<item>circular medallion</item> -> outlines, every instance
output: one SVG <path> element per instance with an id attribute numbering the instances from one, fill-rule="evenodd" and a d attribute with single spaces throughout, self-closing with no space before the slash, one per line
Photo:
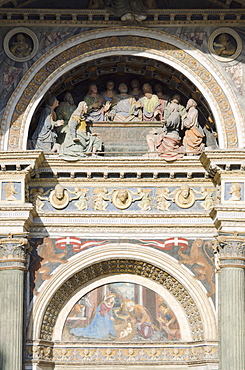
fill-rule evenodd
<path id="1" fill-rule="evenodd" d="M 242 50 L 242 41 L 240 37 L 237 32 L 229 28 L 224 27 L 216 30 L 211 34 L 208 42 L 208 46 L 209 50 L 214 57 L 218 60 L 222 62 L 228 62 L 233 60 L 237 58 L 240 54 Z"/>
<path id="2" fill-rule="evenodd" d="M 26 28 L 22 27 L 18 27 L 13 29 L 6 34 L 4 41 L 4 50 L 8 57 L 13 60 L 19 62 L 24 62 L 28 61 L 34 57 L 38 50 L 38 40 L 36 35 L 30 30 Z"/>
<path id="3" fill-rule="evenodd" d="M 131 205 L 133 200 L 131 191 L 130 191 L 126 189 L 119 189 L 115 191 L 114 192 L 112 196 L 112 202 L 116 208 L 121 209 L 126 209 Z"/>
<path id="4" fill-rule="evenodd" d="M 63 198 L 57 198 L 56 194 L 56 190 L 52 190 L 50 194 L 50 198 L 49 199 L 50 203 L 53 207 L 57 209 L 61 209 L 65 208 L 68 204 L 70 199 L 69 200 L 69 195 L 67 191 L 68 190 L 64 190 L 62 197 Z"/>
<path id="5" fill-rule="evenodd" d="M 177 206 L 181 208 L 190 208 L 194 204 L 196 199 L 194 193 L 192 189 L 186 190 L 180 189 L 176 192 L 174 200 Z"/>

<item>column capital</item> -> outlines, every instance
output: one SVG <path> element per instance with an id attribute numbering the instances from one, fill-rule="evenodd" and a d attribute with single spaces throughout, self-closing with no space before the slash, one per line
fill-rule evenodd
<path id="1" fill-rule="evenodd" d="M 219 268 L 226 267 L 236 267 L 245 268 L 245 235 L 240 235 L 235 232 L 233 234 L 227 233 L 227 234 L 223 232 L 216 236 L 216 240 L 214 242 L 213 247 L 217 262 Z"/>
<path id="2" fill-rule="evenodd" d="M 24 237 L 18 237 L 20 236 L 15 237 L 11 234 L 7 234 L 9 235 L 5 238 L 0 239 L 0 270 L 19 269 L 24 270 L 26 263 L 28 254 L 31 252 L 31 248 L 29 244 L 28 239 Z"/>

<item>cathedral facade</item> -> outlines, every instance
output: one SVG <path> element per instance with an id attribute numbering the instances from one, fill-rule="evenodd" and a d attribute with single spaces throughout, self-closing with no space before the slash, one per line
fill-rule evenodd
<path id="1" fill-rule="evenodd" d="M 244 342 L 245 262 L 245 107 L 244 99 L 245 9 L 243 0 L 172 1 L 115 0 L 81 1 L 0 0 L 1 75 L 0 134 L 0 369 L 5 370 L 152 369 L 245 370 Z"/>

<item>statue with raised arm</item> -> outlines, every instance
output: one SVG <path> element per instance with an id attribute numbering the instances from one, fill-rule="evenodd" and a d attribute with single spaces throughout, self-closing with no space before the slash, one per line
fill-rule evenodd
<path id="1" fill-rule="evenodd" d="M 87 131 L 87 127 L 85 117 L 88 108 L 86 102 L 83 101 L 79 103 L 77 108 L 73 113 L 69 121 L 68 126 L 68 130 L 64 142 L 61 146 L 59 156 L 67 160 L 76 160 L 81 157 L 85 157 L 89 155 L 95 156 L 97 152 L 102 150 L 102 141 L 96 136 Z"/>

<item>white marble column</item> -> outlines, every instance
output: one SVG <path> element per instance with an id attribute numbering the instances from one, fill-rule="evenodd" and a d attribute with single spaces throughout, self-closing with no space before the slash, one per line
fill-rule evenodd
<path id="1" fill-rule="evenodd" d="M 0 324 L 0 370 L 22 370 L 23 338 L 23 310 L 24 304 L 23 300 L 24 294 L 24 273 L 26 262 L 26 255 L 29 250 L 27 238 L 13 238 L 11 235 L 7 238 L 0 239 Z"/>
<path id="2" fill-rule="evenodd" d="M 226 235 L 220 235 L 217 239 L 217 247 L 219 254 L 219 264 L 220 268 L 219 273 L 219 338 L 220 344 L 219 348 L 220 358 L 220 370 L 245 370 L 245 237 L 239 236 L 235 234 L 234 236 Z"/>

